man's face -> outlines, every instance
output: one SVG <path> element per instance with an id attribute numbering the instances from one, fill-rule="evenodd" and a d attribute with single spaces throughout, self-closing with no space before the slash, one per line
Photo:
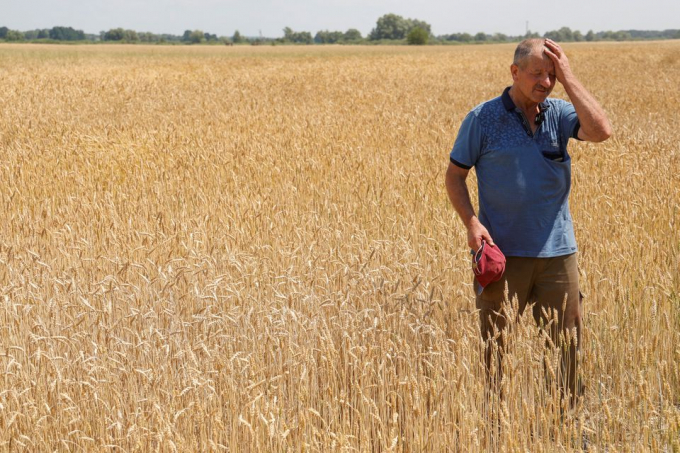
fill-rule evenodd
<path id="1" fill-rule="evenodd" d="M 549 57 L 541 52 L 537 51 L 528 56 L 523 67 L 512 64 L 511 71 L 515 87 L 519 90 L 523 97 L 533 102 L 538 103 L 545 101 L 555 86 L 556 80 L 554 64 Z"/>

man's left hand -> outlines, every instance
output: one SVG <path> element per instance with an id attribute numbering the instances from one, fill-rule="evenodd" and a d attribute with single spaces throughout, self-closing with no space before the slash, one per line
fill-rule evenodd
<path id="1" fill-rule="evenodd" d="M 545 39 L 545 52 L 555 65 L 555 74 L 558 81 L 564 85 L 567 78 L 572 76 L 571 70 L 569 64 L 568 58 L 562 49 L 557 43 L 550 39 Z"/>

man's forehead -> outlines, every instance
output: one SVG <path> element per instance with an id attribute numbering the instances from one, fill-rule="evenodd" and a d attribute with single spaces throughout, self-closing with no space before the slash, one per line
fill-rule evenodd
<path id="1" fill-rule="evenodd" d="M 554 64 L 553 62 L 544 51 L 544 47 L 540 47 L 535 49 L 527 58 L 527 68 L 548 69 L 554 69 Z"/>

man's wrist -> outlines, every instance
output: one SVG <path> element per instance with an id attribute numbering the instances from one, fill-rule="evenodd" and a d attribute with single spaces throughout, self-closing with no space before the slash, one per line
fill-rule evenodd
<path id="1" fill-rule="evenodd" d="M 576 82 L 576 78 L 573 73 L 569 70 L 565 72 L 563 72 L 563 79 L 562 83 L 565 88 L 571 87 Z"/>
<path id="2" fill-rule="evenodd" d="M 472 227 L 477 225 L 478 223 L 479 225 L 479 220 L 476 215 L 472 215 L 465 224 L 466 229 L 469 231 Z"/>

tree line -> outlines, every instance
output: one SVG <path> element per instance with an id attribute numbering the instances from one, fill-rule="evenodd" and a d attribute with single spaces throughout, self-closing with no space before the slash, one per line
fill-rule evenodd
<path id="1" fill-rule="evenodd" d="M 382 43 L 395 44 L 405 43 L 412 44 L 480 43 L 493 42 L 516 42 L 529 37 L 542 37 L 537 33 L 528 31 L 524 34 L 514 36 L 501 33 L 488 34 L 483 32 L 474 34 L 460 33 L 433 35 L 430 24 L 422 20 L 406 18 L 395 14 L 385 14 L 378 19 L 375 26 L 365 38 L 359 30 L 353 28 L 343 31 L 320 30 L 314 35 L 308 31 L 296 31 L 287 26 L 283 30 L 283 36 L 278 38 L 254 37 L 243 36 L 237 29 L 231 36 L 219 36 L 199 30 L 187 30 L 181 35 L 151 33 L 119 28 L 102 31 L 98 34 L 87 34 L 71 27 L 57 26 L 47 29 L 39 29 L 24 31 L 13 30 L 6 27 L 0 27 L 0 41 L 13 42 L 59 42 L 63 41 L 176 44 L 298 44 L 378 44 Z M 568 27 L 563 27 L 558 30 L 548 31 L 541 36 L 560 42 L 597 41 L 617 41 L 667 39 L 680 39 L 680 30 L 667 30 L 659 31 L 637 30 L 603 31 L 597 32 L 591 30 L 584 34 L 577 30 L 572 30 Z"/>

